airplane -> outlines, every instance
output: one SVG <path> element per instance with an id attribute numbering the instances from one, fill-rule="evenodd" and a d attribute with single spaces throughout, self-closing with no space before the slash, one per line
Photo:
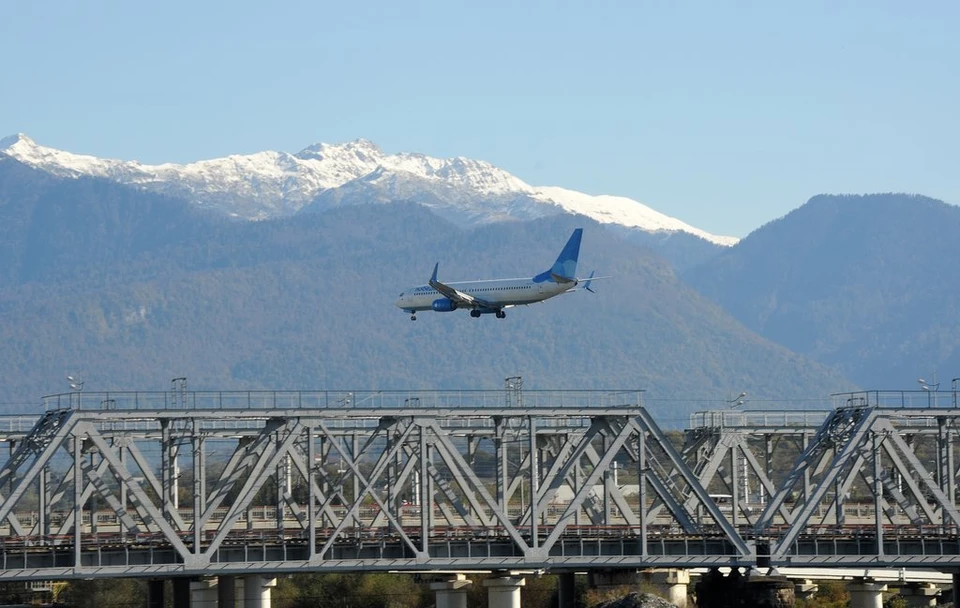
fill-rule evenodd
<path id="1" fill-rule="evenodd" d="M 439 262 L 435 265 L 432 275 L 427 285 L 414 287 L 401 293 L 395 305 L 411 316 L 414 322 L 418 311 L 450 312 L 462 309 L 469 310 L 471 317 L 478 318 L 484 314 L 493 314 L 502 320 L 506 316 L 504 309 L 515 306 L 540 302 L 558 295 L 577 290 L 582 280 L 581 288 L 593 292 L 589 284 L 595 278 L 592 273 L 586 280 L 576 278 L 576 270 L 583 228 L 577 228 L 570 237 L 553 266 L 549 269 L 531 278 L 500 279 L 447 283 L 440 282 L 437 277 Z"/>

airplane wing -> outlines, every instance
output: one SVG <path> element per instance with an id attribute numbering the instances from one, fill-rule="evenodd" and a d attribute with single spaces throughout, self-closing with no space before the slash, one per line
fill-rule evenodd
<path id="1" fill-rule="evenodd" d="M 458 290 L 437 280 L 438 264 L 437 262 L 428 284 L 434 289 L 453 302 L 462 307 L 477 308 L 504 308 L 501 306 L 493 305 L 481 299 Z"/>

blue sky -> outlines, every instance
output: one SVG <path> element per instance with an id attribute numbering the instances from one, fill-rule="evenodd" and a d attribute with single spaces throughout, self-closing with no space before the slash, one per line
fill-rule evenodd
<path id="1" fill-rule="evenodd" d="M 960 205 L 958 158 L 960 91 L 960 4 L 949 2 L 556 2 L 203 2 L 134 3 L 127 0 L 74 3 L 33 0 L 0 4 L 0 136 L 22 131 L 43 145 L 100 156 L 149 162 L 182 162 L 269 149 L 296 152 L 310 144 L 368 138 L 387 150 L 486 159 L 534 185 L 558 185 L 590 193 L 625 195 L 713 233 L 741 236 L 797 207 L 816 193 L 912 191 Z"/>

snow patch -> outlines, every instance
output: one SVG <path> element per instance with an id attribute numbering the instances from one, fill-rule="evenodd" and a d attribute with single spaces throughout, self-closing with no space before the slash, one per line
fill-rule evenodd
<path id="1" fill-rule="evenodd" d="M 272 151 L 205 160 L 187 164 L 144 165 L 136 161 L 123 161 L 76 154 L 41 146 L 22 133 L 0 139 L 0 152 L 41 170 L 62 177 L 97 176 L 183 198 L 230 216 L 254 221 L 295 214 L 324 191 L 345 187 L 354 189 L 364 184 L 381 188 L 388 194 L 409 194 L 418 188 L 427 188 L 441 203 L 473 224 L 545 216 L 558 211 L 580 214 L 602 223 L 610 223 L 651 232 L 686 232 L 721 246 L 733 246 L 739 238 L 713 235 L 626 197 L 606 195 L 595 196 L 559 187 L 536 187 L 487 162 L 460 157 L 441 159 L 415 153 L 385 154 L 375 143 L 362 139 L 340 144 L 317 143 L 294 154 Z"/>

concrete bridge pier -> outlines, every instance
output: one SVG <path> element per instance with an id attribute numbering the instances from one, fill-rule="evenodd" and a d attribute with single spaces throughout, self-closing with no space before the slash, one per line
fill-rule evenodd
<path id="1" fill-rule="evenodd" d="M 937 599 L 940 593 L 939 589 L 935 584 L 929 583 L 912 583 L 900 588 L 900 594 L 906 601 L 908 605 L 915 608 L 932 607 L 937 605 Z"/>
<path id="2" fill-rule="evenodd" d="M 189 604 L 190 608 L 219 608 L 218 591 L 219 581 L 215 578 L 205 578 L 189 581 L 189 591 L 190 597 Z"/>
<path id="3" fill-rule="evenodd" d="M 560 572 L 558 575 L 558 608 L 573 608 L 575 600 L 575 572 Z"/>
<path id="4" fill-rule="evenodd" d="M 474 583 L 467 579 L 466 575 L 457 573 L 450 578 L 433 582 L 430 585 L 430 589 L 436 592 L 436 608 L 467 608 L 467 590 Z"/>
<path id="5" fill-rule="evenodd" d="M 850 595 L 850 604 L 851 608 L 882 608 L 883 604 L 883 593 L 888 590 L 886 584 L 878 583 L 872 579 L 864 578 L 857 578 L 848 584 L 847 588 Z"/>
<path id="6" fill-rule="evenodd" d="M 165 582 L 163 579 L 149 579 L 147 582 L 147 608 L 164 608 L 165 606 L 164 590 Z"/>
<path id="7" fill-rule="evenodd" d="M 191 604 L 191 579 L 187 577 L 175 577 L 172 579 L 173 595 L 173 605 L 178 607 L 181 606 L 185 606 L 189 607 Z"/>
<path id="8" fill-rule="evenodd" d="M 642 577 L 654 585 L 661 591 L 666 593 L 668 601 L 679 608 L 687 608 L 688 604 L 688 587 L 690 583 L 690 571 L 685 569 L 670 568 L 668 569 L 656 569 L 643 572 Z"/>
<path id="9" fill-rule="evenodd" d="M 483 585 L 488 589 L 488 608 L 521 608 L 521 588 L 525 585 L 525 581 L 523 577 L 506 574 L 489 578 L 483 581 Z"/>
<path id="10" fill-rule="evenodd" d="M 243 577 L 243 598 L 242 602 L 243 608 L 271 608 L 271 591 L 272 587 L 276 586 L 276 579 L 271 577 L 266 577 L 258 575 L 248 575 Z"/>
<path id="11" fill-rule="evenodd" d="M 818 590 L 818 585 L 813 580 L 807 579 L 802 579 L 794 581 L 794 587 L 795 597 L 805 599 L 814 596 Z"/>
<path id="12" fill-rule="evenodd" d="M 955 607 L 960 606 L 960 570 L 956 570 L 952 572 L 952 592 L 953 604 Z"/>
<path id="13" fill-rule="evenodd" d="M 218 608 L 236 608 L 237 604 L 237 595 L 236 591 L 237 581 L 235 576 L 218 575 L 217 592 L 217 604 Z"/>

